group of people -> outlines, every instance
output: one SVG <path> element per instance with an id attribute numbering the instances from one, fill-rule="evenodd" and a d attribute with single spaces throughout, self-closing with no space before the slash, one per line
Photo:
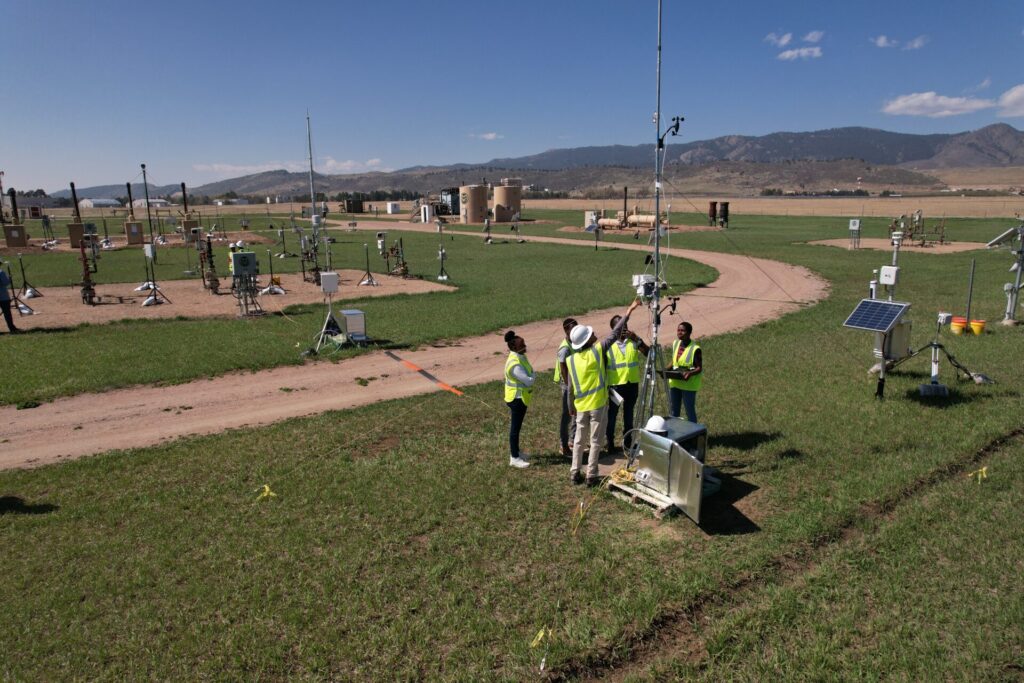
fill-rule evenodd
<path id="1" fill-rule="evenodd" d="M 591 326 L 579 324 L 573 317 L 563 321 L 564 336 L 557 350 L 554 380 L 561 389 L 561 415 L 559 431 L 562 455 L 571 459 L 570 476 L 572 483 L 592 486 L 599 483 L 598 462 L 603 446 L 610 453 L 616 453 L 615 434 L 618 415 L 622 415 L 622 447 L 628 451 L 632 443 L 634 409 L 638 397 L 642 371 L 650 349 L 628 326 L 629 317 L 641 303 L 635 300 L 622 315 L 613 316 L 610 322 L 611 333 L 600 341 Z M 504 335 L 509 350 L 504 373 L 504 399 L 511 415 L 509 435 L 510 467 L 527 468 L 530 462 L 519 446 L 521 428 L 534 391 L 536 375 L 527 357 L 526 341 L 512 330 Z M 688 420 L 696 422 L 696 395 L 702 384 L 702 356 L 700 346 L 692 340 L 692 325 L 688 322 L 680 322 L 672 348 L 669 385 L 670 414 L 677 418 L 684 409 Z M 588 453 L 584 471 L 583 452 Z"/>

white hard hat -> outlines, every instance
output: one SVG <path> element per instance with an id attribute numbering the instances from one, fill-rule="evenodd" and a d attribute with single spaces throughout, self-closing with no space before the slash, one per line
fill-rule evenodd
<path id="1" fill-rule="evenodd" d="M 236 247 L 240 248 L 244 248 L 245 247 L 245 243 L 243 241 L 239 240 L 236 244 Z"/>
<path id="2" fill-rule="evenodd" d="M 667 433 L 667 425 L 663 417 L 655 415 L 648 420 L 645 426 L 646 431 L 659 434 L 663 434 Z"/>
<path id="3" fill-rule="evenodd" d="M 591 326 L 583 325 L 577 325 L 570 333 L 570 342 L 573 349 L 577 351 L 581 349 L 589 340 L 593 334 L 593 330 Z"/>

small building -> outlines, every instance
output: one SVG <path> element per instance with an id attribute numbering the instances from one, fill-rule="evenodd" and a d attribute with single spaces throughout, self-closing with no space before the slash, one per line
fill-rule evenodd
<path id="1" fill-rule="evenodd" d="M 103 198 L 93 198 L 89 199 L 83 199 L 79 201 L 79 207 L 88 209 L 95 208 L 122 208 L 123 204 L 119 201 L 115 199 Z"/>
<path id="2" fill-rule="evenodd" d="M 399 214 L 401 211 L 399 202 L 386 202 L 386 214 Z"/>
<path id="3" fill-rule="evenodd" d="M 170 202 L 164 199 L 156 198 L 151 198 L 149 201 L 149 206 L 153 208 L 165 208 L 171 206 Z M 144 198 L 136 199 L 132 202 L 132 208 L 146 208 L 146 204 L 147 200 Z"/>

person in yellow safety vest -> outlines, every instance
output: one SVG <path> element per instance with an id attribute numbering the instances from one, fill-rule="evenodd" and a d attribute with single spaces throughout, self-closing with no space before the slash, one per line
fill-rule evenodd
<path id="1" fill-rule="evenodd" d="M 633 418 L 635 405 L 638 395 L 641 373 L 649 348 L 636 334 L 629 330 L 627 326 L 623 326 L 619 336 L 608 349 L 606 356 L 609 389 L 615 392 L 621 400 L 621 405 L 623 420 L 623 447 L 628 450 L 632 441 Z M 606 432 L 606 447 L 609 454 L 616 452 L 614 435 L 617 417 L 620 407 L 615 396 L 610 396 Z M 620 321 L 620 316 L 616 315 L 610 320 L 610 328 L 615 329 Z"/>
<path id="2" fill-rule="evenodd" d="M 559 431 L 561 450 L 563 457 L 571 458 L 572 454 L 571 445 L 575 436 L 575 421 L 572 416 L 571 401 L 566 360 L 572 351 L 569 340 L 571 330 L 579 323 L 573 318 L 566 318 L 563 322 L 564 337 L 556 353 L 556 362 L 554 374 L 554 382 L 560 385 L 562 406 Z"/>
<path id="3" fill-rule="evenodd" d="M 593 327 L 578 324 L 570 333 L 570 342 L 573 352 L 567 359 L 567 366 L 573 403 L 573 411 L 576 416 L 576 432 L 570 469 L 570 478 L 573 484 L 583 483 L 580 471 L 585 438 L 589 440 L 589 454 L 587 463 L 586 482 L 588 486 L 597 485 L 600 481 L 598 474 L 598 463 L 607 416 L 608 390 L 605 362 L 605 355 L 608 349 L 620 335 L 631 313 L 641 304 L 634 300 L 610 336 L 599 342 L 593 332 Z"/>
<path id="4" fill-rule="evenodd" d="M 228 270 L 230 274 L 234 275 L 234 268 L 233 255 L 238 249 L 236 243 L 230 243 L 229 248 L 229 252 L 227 256 L 228 264 Z"/>
<path id="5" fill-rule="evenodd" d="M 692 422 L 698 422 L 695 408 L 696 396 L 702 385 L 702 358 L 701 347 L 691 340 L 692 324 L 685 321 L 680 323 L 677 329 L 677 338 L 672 345 L 672 370 L 681 371 L 681 379 L 669 378 L 670 415 L 674 417 L 680 417 L 681 405 L 685 407 L 687 419 Z"/>
<path id="6" fill-rule="evenodd" d="M 524 339 L 518 336 L 512 331 L 507 331 L 504 337 L 510 352 L 506 360 L 504 374 L 504 400 L 510 410 L 511 418 L 509 435 L 510 457 L 509 465 L 521 469 L 529 466 L 526 455 L 520 451 L 519 445 L 520 433 L 527 409 L 531 402 L 535 375 L 533 369 L 526 356 L 526 344 Z"/>

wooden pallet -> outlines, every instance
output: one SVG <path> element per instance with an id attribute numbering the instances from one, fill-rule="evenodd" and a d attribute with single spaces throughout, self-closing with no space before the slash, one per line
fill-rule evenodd
<path id="1" fill-rule="evenodd" d="M 609 492 L 614 496 L 629 503 L 633 506 L 651 510 L 656 518 L 660 519 L 675 514 L 678 510 L 674 503 L 666 503 L 633 487 L 627 483 L 620 483 L 612 481 L 608 486 Z"/>

